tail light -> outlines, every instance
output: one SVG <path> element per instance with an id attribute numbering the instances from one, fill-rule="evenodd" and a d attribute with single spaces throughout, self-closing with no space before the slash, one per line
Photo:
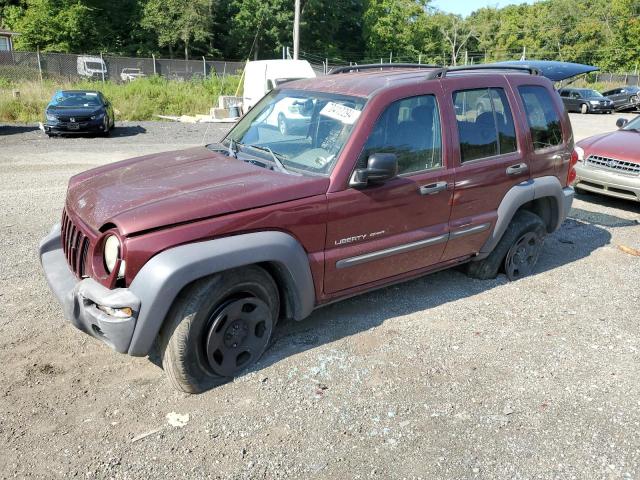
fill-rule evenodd
<path id="1" fill-rule="evenodd" d="M 567 185 L 571 185 L 575 180 L 577 176 L 576 172 L 575 167 L 579 159 L 578 151 L 574 148 L 571 155 L 567 177 Z"/>

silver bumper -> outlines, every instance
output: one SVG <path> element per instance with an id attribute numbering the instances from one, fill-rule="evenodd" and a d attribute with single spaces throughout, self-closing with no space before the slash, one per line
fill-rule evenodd
<path id="1" fill-rule="evenodd" d="M 51 290 L 62 305 L 65 317 L 76 327 L 86 333 L 101 340 L 120 353 L 127 353 L 136 324 L 136 318 L 140 308 L 140 300 L 129 289 L 121 288 L 110 290 L 94 280 L 89 278 L 78 280 L 69 268 L 62 248 L 60 227 L 58 223 L 52 229 L 50 233 L 41 241 L 39 249 L 40 258 L 44 273 Z M 98 309 L 97 305 L 115 308 L 130 307 L 134 312 L 133 316 L 122 318 L 113 317 Z"/>
<path id="2" fill-rule="evenodd" d="M 633 201 L 640 201 L 640 176 L 623 175 L 618 173 L 591 167 L 579 163 L 576 166 L 576 171 L 577 177 L 573 184 L 576 188 L 587 191 Z"/>

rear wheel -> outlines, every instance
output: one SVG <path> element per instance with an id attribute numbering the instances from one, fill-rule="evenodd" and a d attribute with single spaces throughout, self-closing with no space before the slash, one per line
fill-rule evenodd
<path id="1" fill-rule="evenodd" d="M 580 107 L 580 112 L 581 114 L 585 114 L 589 113 L 589 108 L 587 104 L 582 104 Z"/>
<path id="2" fill-rule="evenodd" d="M 267 348 L 279 315 L 279 302 L 278 289 L 269 274 L 260 267 L 252 266 L 220 273 L 195 282 L 181 293 L 174 304 L 159 337 L 159 346 L 163 368 L 174 387 L 188 393 L 199 393 L 229 381 L 258 360 Z"/>
<path id="3" fill-rule="evenodd" d="M 533 273 L 543 246 L 546 230 L 544 223 L 538 216 L 528 210 L 521 210 L 515 215 L 500 241 L 488 257 L 478 262 L 472 262 L 468 264 L 467 273 L 470 277 L 481 279 L 488 279 L 495 278 L 501 269 L 510 280 L 516 280 Z"/>

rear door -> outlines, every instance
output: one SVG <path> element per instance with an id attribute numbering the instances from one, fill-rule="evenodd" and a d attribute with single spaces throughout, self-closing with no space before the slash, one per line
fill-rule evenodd
<path id="1" fill-rule="evenodd" d="M 522 138 L 517 138 L 514 118 L 515 96 L 503 77 L 474 75 L 473 78 L 462 78 L 458 81 L 449 83 L 446 89 L 456 115 L 452 124 L 456 135 L 454 156 L 456 160 L 454 193 L 450 223 L 450 238 L 442 260 L 449 260 L 470 255 L 478 252 L 487 239 L 497 219 L 497 209 L 506 192 L 515 185 L 530 178 L 530 166 Z M 488 111 L 478 112 L 476 98 L 486 96 L 491 99 Z"/>
<path id="2" fill-rule="evenodd" d="M 444 146 L 448 132 L 442 132 L 440 101 L 434 93 L 401 98 L 385 106 L 378 117 L 358 158 L 356 168 L 364 168 L 370 155 L 377 153 L 395 153 L 399 161 L 399 176 L 380 185 L 370 185 L 362 189 L 348 188 L 343 191 L 328 194 L 328 217 L 325 264 L 325 293 L 330 294 L 388 279 L 436 264 L 440 261 L 448 238 L 448 225 L 453 185 L 453 174 Z"/>

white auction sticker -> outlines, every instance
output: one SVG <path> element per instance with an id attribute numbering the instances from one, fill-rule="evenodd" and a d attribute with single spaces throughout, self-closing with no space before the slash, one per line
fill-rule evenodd
<path id="1" fill-rule="evenodd" d="M 362 111 L 360 111 L 335 102 L 328 102 L 320 112 L 321 115 L 337 120 L 346 125 L 353 125 L 359 117 Z"/>

